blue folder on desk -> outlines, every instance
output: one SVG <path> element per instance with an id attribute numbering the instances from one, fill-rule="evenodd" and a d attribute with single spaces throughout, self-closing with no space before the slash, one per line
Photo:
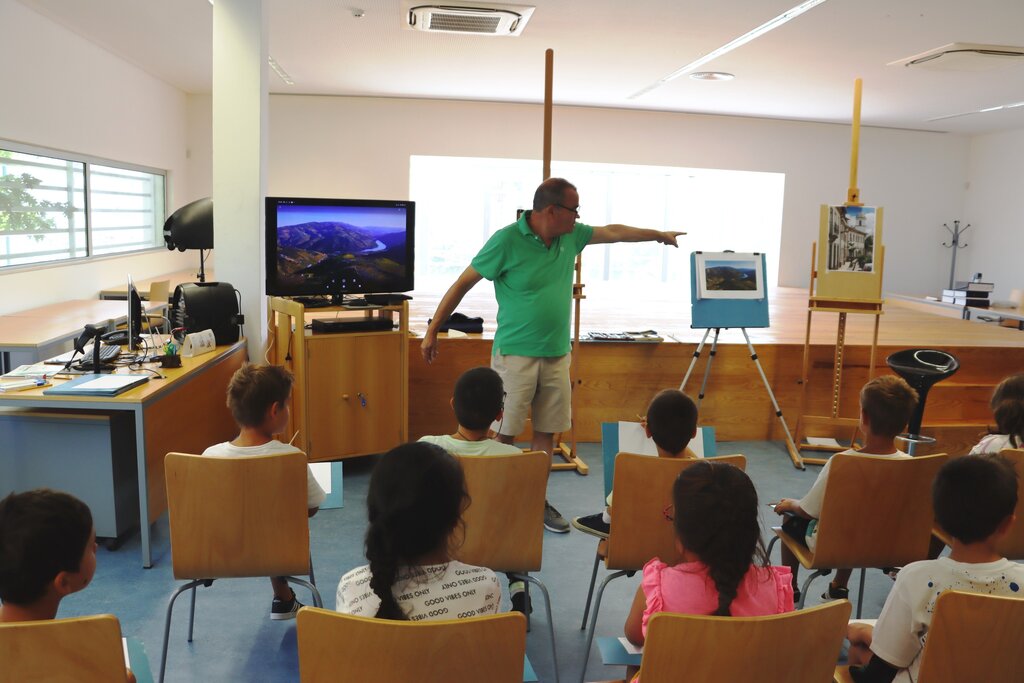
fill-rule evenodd
<path id="1" fill-rule="evenodd" d="M 54 386 L 43 391 L 43 395 L 66 396 L 97 396 L 106 397 L 115 396 L 148 381 L 149 376 L 136 374 L 87 374 Z"/>

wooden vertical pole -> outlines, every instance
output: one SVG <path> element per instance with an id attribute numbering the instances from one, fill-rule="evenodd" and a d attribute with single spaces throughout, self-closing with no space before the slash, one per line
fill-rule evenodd
<path id="1" fill-rule="evenodd" d="M 543 175 L 542 180 L 546 180 L 551 177 L 551 140 L 552 118 L 553 78 L 553 50 L 549 48 L 545 52 L 545 78 L 544 97 L 543 146 L 542 154 L 543 164 Z"/>
<path id="2" fill-rule="evenodd" d="M 860 120 L 861 110 L 862 79 L 858 78 L 855 81 L 852 126 L 851 156 L 849 185 L 846 205 L 861 205 L 859 190 L 857 183 L 859 152 Z"/>

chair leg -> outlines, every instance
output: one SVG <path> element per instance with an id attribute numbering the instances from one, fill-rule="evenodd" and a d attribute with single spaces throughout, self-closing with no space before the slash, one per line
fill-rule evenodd
<path id="1" fill-rule="evenodd" d="M 590 623 L 587 634 L 587 637 L 583 660 L 580 672 L 579 683 L 584 683 L 587 666 L 596 628 L 596 623 L 599 610 L 604 591 L 609 582 L 630 573 L 626 571 L 618 571 L 605 577 L 598 589 L 594 602 Z"/>
<path id="2" fill-rule="evenodd" d="M 190 589 L 194 590 L 196 586 L 205 582 L 202 580 L 196 580 L 185 584 L 178 588 L 172 595 L 168 603 L 165 619 L 165 623 L 160 667 L 158 683 L 163 683 L 165 674 L 166 665 L 169 643 L 169 636 L 173 606 L 178 596 L 183 592 Z"/>
<path id="3" fill-rule="evenodd" d="M 797 606 L 797 609 L 803 609 L 808 594 L 809 586 L 813 580 L 821 576 L 827 575 L 831 572 L 831 568 L 826 570 L 818 570 L 808 576 L 802 587 L 800 600 Z"/>
<path id="4" fill-rule="evenodd" d="M 768 545 L 766 551 L 766 555 L 770 560 L 772 550 L 774 546 L 779 540 L 779 536 L 775 535 L 774 534 Z"/>
<path id="5" fill-rule="evenodd" d="M 546 614 L 549 626 L 549 634 L 551 645 L 552 660 L 554 669 L 554 679 L 555 683 L 559 683 L 558 662 L 556 651 L 556 646 L 550 597 L 545 585 L 538 579 L 527 574 L 516 574 L 516 577 L 524 580 L 525 584 L 525 588 L 528 596 L 529 584 L 533 583 L 537 586 L 543 595 L 544 599 Z M 527 605 L 531 604 L 528 600 Z"/>
<path id="6" fill-rule="evenodd" d="M 525 599 L 524 603 L 526 607 L 527 633 L 530 633 L 532 629 L 532 600 L 530 596 L 530 583 L 528 580 L 524 580 L 524 593 Z"/>
<path id="7" fill-rule="evenodd" d="M 316 585 L 314 572 L 313 565 L 312 556 L 310 552 L 309 567 L 309 582 L 314 586 Z"/>
<path id="8" fill-rule="evenodd" d="M 314 584 L 303 579 L 291 576 L 285 576 L 286 581 L 294 584 L 303 586 L 310 590 L 312 594 L 314 603 L 314 607 L 322 608 L 323 604 L 320 592 Z"/>
<path id="9" fill-rule="evenodd" d="M 860 574 L 859 589 L 857 607 L 857 613 L 856 618 L 860 620 L 861 616 L 863 603 L 863 596 L 865 585 L 865 579 L 866 569 L 861 567 Z"/>
<path id="10" fill-rule="evenodd" d="M 188 634 L 187 642 L 191 643 L 193 641 L 194 619 L 197 591 L 194 585 L 191 590 L 190 609 L 190 616 Z"/>
<path id="11" fill-rule="evenodd" d="M 580 630 L 584 630 L 586 628 L 587 618 L 589 613 L 596 580 L 596 576 L 601 559 L 600 553 L 596 553 L 586 601 L 585 610 L 582 620 Z"/>

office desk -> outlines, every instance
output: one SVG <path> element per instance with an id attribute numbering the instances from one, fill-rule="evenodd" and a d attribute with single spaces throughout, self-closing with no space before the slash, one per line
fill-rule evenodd
<path id="1" fill-rule="evenodd" d="M 78 337 L 86 324 L 98 325 L 112 329 L 118 324 L 126 322 L 127 308 L 124 301 L 82 300 L 70 300 L 0 316 L 0 372 L 6 372 L 20 364 L 35 363 L 68 350 L 66 344 Z M 143 304 L 146 313 L 159 311 L 167 306 L 163 303 Z"/>
<path id="2" fill-rule="evenodd" d="M 44 396 L 42 388 L 14 393 L 0 393 L 0 407 L 57 409 L 66 413 L 89 410 L 116 411 L 130 415 L 138 474 L 139 512 L 143 567 L 151 567 L 150 526 L 167 508 L 163 462 L 168 451 L 200 453 L 210 445 L 233 438 L 238 430 L 225 404 L 226 387 L 231 376 L 247 358 L 245 339 L 231 345 L 218 347 L 216 351 L 196 358 L 183 358 L 181 369 L 157 369 L 166 379 L 152 379 L 147 383 L 114 397 L 68 396 Z M 154 363 L 146 367 L 159 368 Z M 52 380 L 56 384 L 63 380 Z"/>
<path id="3" fill-rule="evenodd" d="M 154 282 L 169 280 L 169 292 L 172 296 L 176 286 L 180 284 L 198 282 L 198 275 L 195 269 L 189 269 L 140 280 L 134 281 L 134 285 L 142 298 L 148 301 L 150 285 Z M 99 299 L 118 299 L 123 300 L 127 298 L 127 283 L 123 283 L 101 290 L 99 294 Z M 207 282 L 215 282 L 214 268 L 207 268 L 205 272 Z"/>

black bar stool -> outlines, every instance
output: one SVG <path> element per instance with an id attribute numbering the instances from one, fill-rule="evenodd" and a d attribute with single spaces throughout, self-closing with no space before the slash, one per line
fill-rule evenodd
<path id="1" fill-rule="evenodd" d="M 886 360 L 888 366 L 918 392 L 919 402 L 908 423 L 908 432 L 897 437 L 908 442 L 908 453 L 913 456 L 917 443 L 934 443 L 936 439 L 920 435 L 927 393 L 934 384 L 951 376 L 959 369 L 959 362 L 955 357 L 944 351 L 932 349 L 908 349 L 892 353 Z"/>

